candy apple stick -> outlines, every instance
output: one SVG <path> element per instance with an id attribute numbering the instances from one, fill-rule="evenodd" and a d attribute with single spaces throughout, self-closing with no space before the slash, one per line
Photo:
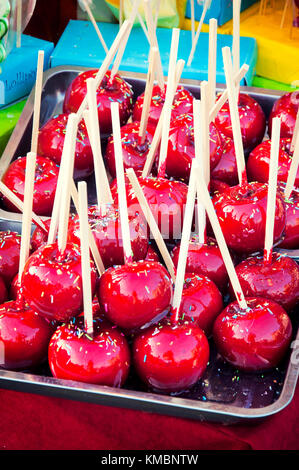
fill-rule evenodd
<path id="1" fill-rule="evenodd" d="M 150 105 L 152 97 L 152 93 L 154 84 L 154 79 L 158 56 L 158 50 L 155 46 L 150 49 L 149 60 L 149 67 L 144 95 L 144 99 L 141 117 L 139 131 L 139 135 L 141 143 L 145 143 L 144 142 L 146 135 L 146 131 L 148 122 Z"/>
<path id="2" fill-rule="evenodd" d="M 210 111 L 209 116 L 210 122 L 214 121 L 215 118 L 219 111 L 228 99 L 228 91 L 226 88 L 222 93 L 218 100 L 216 102 L 212 107 Z M 234 76 L 234 81 L 235 85 L 241 81 L 249 70 L 249 66 L 247 64 L 243 64 L 237 75 Z"/>
<path id="3" fill-rule="evenodd" d="M 163 116 L 165 108 L 165 101 L 163 107 L 163 108 L 158 122 L 152 142 L 147 157 L 142 174 L 142 177 L 146 177 L 150 174 L 157 150 L 160 143 L 162 132 Z M 185 62 L 182 60 L 178 60 L 176 68 L 176 74 L 175 85 L 173 90 L 172 103 L 179 83 L 184 66 Z"/>
<path id="4" fill-rule="evenodd" d="M 108 51 L 108 48 L 101 33 L 96 21 L 86 0 L 82 0 L 82 2 L 90 20 L 102 45 L 107 55 Z"/>
<path id="5" fill-rule="evenodd" d="M 156 30 L 159 17 L 160 7 L 161 0 L 156 0 L 155 11 L 154 26 L 155 30 Z"/>
<path id="6" fill-rule="evenodd" d="M 44 55 L 44 51 L 40 50 L 38 53 L 37 71 L 36 75 L 35 92 L 34 104 L 33 117 L 32 131 L 31 146 L 31 152 L 37 153 L 38 139 L 39 126 L 40 120 L 40 109 L 41 103 L 42 85 L 43 77 Z"/>
<path id="7" fill-rule="evenodd" d="M 70 114 L 68 120 L 64 145 L 63 154 L 65 154 L 66 162 L 64 168 L 64 175 L 63 173 L 64 184 L 61 191 L 60 200 L 60 205 L 61 205 L 59 217 L 58 238 L 58 247 L 61 254 L 63 254 L 66 248 L 68 228 L 70 205 L 70 195 L 71 181 L 73 177 L 74 159 L 76 139 L 78 124 L 79 120 L 76 114 Z"/>
<path id="8" fill-rule="evenodd" d="M 296 141 L 298 133 L 299 133 L 299 110 L 298 110 L 296 118 L 296 121 L 294 130 L 291 143 L 291 151 L 294 151 Z"/>
<path id="9" fill-rule="evenodd" d="M 211 0 L 205 0 L 203 8 L 203 10 L 199 23 L 194 40 L 192 44 L 192 45 L 189 57 L 187 62 L 187 66 L 190 66 L 193 60 L 195 51 L 199 37 L 203 24 L 207 11 L 210 6 Z"/>
<path id="10" fill-rule="evenodd" d="M 22 0 L 17 0 L 17 7 L 16 30 L 16 47 L 19 48 L 21 47 L 22 26 Z"/>
<path id="11" fill-rule="evenodd" d="M 124 0 L 120 0 L 119 3 L 119 27 L 121 27 L 123 22 L 123 14 L 124 4 Z"/>
<path id="12" fill-rule="evenodd" d="M 142 28 L 145 35 L 149 43 L 150 43 L 149 35 L 143 20 L 137 8 L 137 11 L 135 17 L 136 15 L 138 19 L 141 27 Z M 129 1 L 129 2 L 133 10 L 134 5 L 132 5 L 132 1 L 130 0 Z M 135 3 L 139 3 L 141 2 L 137 2 Z"/>
<path id="13" fill-rule="evenodd" d="M 188 253 L 190 236 L 193 218 L 196 193 L 196 168 L 200 170 L 198 163 L 194 158 L 192 163 L 190 175 L 189 185 L 183 223 L 182 235 L 179 254 L 176 277 L 174 293 L 172 304 L 172 311 L 175 317 L 175 321 L 177 322 L 179 318 L 179 310 L 181 302 L 184 283 L 187 258 Z"/>
<path id="14" fill-rule="evenodd" d="M 205 178 L 204 159 L 202 153 L 202 147 L 201 142 L 202 138 L 201 121 L 200 117 L 201 113 L 201 101 L 194 99 L 193 102 L 193 108 L 194 130 L 194 136 L 195 158 L 201 170 L 203 179 Z M 206 215 L 204 207 L 197 199 L 197 215 L 198 231 L 199 243 L 205 243 L 206 239 Z"/>
<path id="15" fill-rule="evenodd" d="M 82 282 L 84 314 L 84 325 L 86 333 L 93 336 L 93 317 L 92 302 L 91 279 L 90 254 L 89 247 L 89 232 L 88 213 L 87 190 L 86 182 L 78 182 L 79 208 L 80 234 L 81 260 Z"/>
<path id="16" fill-rule="evenodd" d="M 191 19 L 191 31 L 192 47 L 195 37 L 195 17 L 194 4 L 194 0 L 190 0 Z"/>
<path id="17" fill-rule="evenodd" d="M 23 214 L 24 208 L 24 202 L 20 199 L 1 181 L 0 182 L 0 193 L 14 205 L 15 205 L 17 209 L 19 209 Z M 33 212 L 32 213 L 32 219 L 36 225 L 46 232 L 48 231 L 41 218 L 38 216 Z"/>
<path id="18" fill-rule="evenodd" d="M 209 53 L 208 72 L 208 76 L 209 98 L 209 109 L 215 104 L 216 90 L 216 77 L 217 55 L 217 20 L 213 18 L 214 19 L 210 19 L 209 26 Z"/>
<path id="19" fill-rule="evenodd" d="M 26 262 L 29 256 L 30 250 L 31 227 L 32 215 L 33 198 L 34 186 L 35 175 L 36 161 L 36 154 L 32 152 L 28 152 L 26 159 L 26 172 L 24 194 L 24 203 L 22 219 L 21 244 L 20 251 L 19 265 L 18 280 L 20 284 L 21 278 L 24 268 Z"/>
<path id="20" fill-rule="evenodd" d="M 157 71 L 157 78 L 158 84 L 161 90 L 165 89 L 164 88 L 164 77 L 163 70 L 160 53 L 159 51 L 159 47 L 156 34 L 156 27 L 153 20 L 152 11 L 151 7 L 150 0 L 144 0 L 144 4 L 145 14 L 147 24 L 150 40 L 151 47 L 156 47 L 158 50 L 158 56 L 157 60 L 158 60 L 156 73 Z"/>
<path id="21" fill-rule="evenodd" d="M 165 97 L 165 101 L 163 109 L 163 114 L 161 142 L 159 159 L 158 172 L 158 177 L 164 177 L 165 173 L 165 168 L 167 155 L 168 141 L 169 131 L 171 116 L 173 98 L 175 93 L 175 85 L 176 65 L 178 48 L 180 31 L 178 28 L 173 28 L 171 44 L 169 64 L 166 93 Z"/>
<path id="22" fill-rule="evenodd" d="M 116 53 L 121 43 L 126 35 L 128 30 L 131 26 L 130 21 L 126 20 L 123 24 L 118 33 L 103 62 L 100 68 L 95 77 L 95 82 L 97 87 L 99 86 L 103 79 Z M 84 110 L 87 105 L 87 94 L 81 104 L 77 112 L 78 117 L 81 118 Z"/>
<path id="23" fill-rule="evenodd" d="M 104 273 L 105 269 L 102 259 L 100 254 L 95 240 L 91 229 L 89 224 L 88 223 L 88 228 L 89 244 L 92 255 L 97 268 L 99 274 L 101 275 Z M 76 210 L 79 215 L 79 198 L 76 186 L 75 185 L 73 178 L 71 181 L 71 186 L 70 193 Z"/>
<path id="24" fill-rule="evenodd" d="M 296 177 L 298 169 L 299 161 L 299 133 L 298 131 L 295 143 L 294 151 L 289 171 L 285 189 L 284 194 L 287 199 L 289 198 L 293 190 Z"/>
<path id="25" fill-rule="evenodd" d="M 125 264 L 131 262 L 133 258 L 130 236 L 130 230 L 128 216 L 127 199 L 126 195 L 125 178 L 123 163 L 123 159 L 121 141 L 119 114 L 119 106 L 118 102 L 113 102 L 111 105 L 112 122 L 114 146 L 117 181 L 118 193 L 119 211 L 123 244 Z"/>
<path id="26" fill-rule="evenodd" d="M 225 74 L 228 93 L 229 106 L 232 126 L 233 135 L 236 157 L 238 171 L 239 185 L 247 182 L 246 168 L 241 131 L 239 115 L 238 108 L 238 101 L 237 97 L 234 83 L 233 79 L 232 66 L 231 53 L 229 47 L 224 47 L 222 50 Z"/>
<path id="27" fill-rule="evenodd" d="M 155 219 L 136 176 L 135 171 L 131 168 L 126 171 L 126 173 L 129 179 L 132 187 L 140 205 L 143 213 L 158 247 L 162 257 L 174 283 L 176 278 L 174 265 L 165 243 L 162 236 Z"/>
<path id="28" fill-rule="evenodd" d="M 266 225 L 265 233 L 264 256 L 264 264 L 271 263 L 274 235 L 275 213 L 276 205 L 277 183 L 278 163 L 279 154 L 280 134 L 280 127 L 281 123 L 280 118 L 274 118 L 272 126 L 271 145 L 270 163 L 269 170 L 268 191 L 267 202 Z"/>
<path id="29" fill-rule="evenodd" d="M 208 190 L 202 177 L 201 172 L 196 169 L 197 175 L 197 193 L 207 212 L 218 245 L 230 279 L 236 298 L 241 309 L 247 310 L 247 304 L 233 263 L 224 237 L 212 202 Z"/>
<path id="30" fill-rule="evenodd" d="M 86 80 L 87 88 L 88 106 L 89 110 L 84 112 L 84 117 L 89 135 L 93 153 L 94 167 L 96 186 L 98 206 L 113 203 L 110 187 L 104 163 L 101 148 L 101 143 L 99 119 L 98 115 L 95 80 L 92 77 Z"/>
<path id="31" fill-rule="evenodd" d="M 233 42 L 232 46 L 233 68 L 233 75 L 236 75 L 240 67 L 240 18 L 241 0 L 233 0 Z M 236 87 L 236 93 L 238 97 L 239 91 L 239 83 Z"/>
<path id="32" fill-rule="evenodd" d="M 208 119 L 209 111 L 209 107 L 208 82 L 202 80 L 201 85 L 201 103 L 200 116 L 201 138 L 201 155 L 203 164 L 205 181 L 206 181 L 207 187 L 209 187 L 210 181 L 210 150 L 209 127 L 209 117 Z"/>

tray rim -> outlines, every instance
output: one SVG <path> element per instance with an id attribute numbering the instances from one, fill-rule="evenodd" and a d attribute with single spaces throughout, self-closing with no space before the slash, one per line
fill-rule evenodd
<path id="1" fill-rule="evenodd" d="M 291 361 L 292 351 L 285 376 L 283 386 L 279 398 L 269 405 L 259 408 L 248 408 L 231 406 L 214 402 L 208 403 L 188 398 L 176 397 L 149 392 L 143 392 L 89 384 L 26 373 L 0 369 L 0 384 L 6 389 L 5 385 L 12 385 L 12 389 L 21 389 L 33 393 L 41 393 L 45 395 L 52 395 L 68 399 L 74 399 L 80 401 L 89 401 L 104 405 L 133 408 L 144 411 L 149 411 L 197 419 L 209 420 L 209 418 L 216 417 L 233 421 L 240 419 L 253 420 L 270 416 L 279 412 L 289 405 L 294 395 L 299 374 L 299 365 Z M 31 92 L 18 122 L 9 140 L 0 160 L 0 181 L 8 166 L 22 137 L 24 128 L 28 125 L 33 112 L 34 94 L 35 86 Z M 43 87 L 50 78 L 62 72 L 81 72 L 91 67 L 70 66 L 66 65 L 48 69 L 43 75 Z M 276 98 L 282 96 L 285 92 L 278 90 L 270 90 L 245 86 L 240 88 L 248 93 Z M 21 222 L 21 215 L 0 209 L 0 218 L 2 222 L 8 221 Z M 132 78 L 142 81 L 146 80 L 146 74 L 119 70 L 124 78 Z M 179 83 L 194 86 L 200 86 L 201 80 L 183 79 Z M 299 343 L 299 328 L 297 332 L 294 345 Z M 217 84 L 217 91 L 225 88 L 225 84 Z"/>

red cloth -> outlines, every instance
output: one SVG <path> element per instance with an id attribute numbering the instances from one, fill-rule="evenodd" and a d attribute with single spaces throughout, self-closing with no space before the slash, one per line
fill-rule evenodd
<path id="1" fill-rule="evenodd" d="M 19 450 L 183 450 L 222 450 L 226 449 L 289 450 L 299 450 L 299 387 L 295 395 L 290 405 L 279 413 L 258 423 L 242 425 L 227 426 L 142 412 L 36 395 L 11 391 L 0 390 L 0 449 Z"/>

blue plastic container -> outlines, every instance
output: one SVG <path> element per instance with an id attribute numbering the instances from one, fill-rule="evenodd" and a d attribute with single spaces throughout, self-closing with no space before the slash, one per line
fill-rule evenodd
<path id="1" fill-rule="evenodd" d="M 53 52 L 51 59 L 51 67 L 66 65 L 86 66 L 92 68 L 99 68 L 105 57 L 105 52 L 91 24 L 86 21 L 71 20 L 66 28 Z M 143 31 L 140 27 L 135 27 L 132 31 L 121 63 L 120 70 L 134 72 L 147 73 L 148 67 L 148 61 L 149 45 Z M 208 33 L 201 33 L 193 61 L 190 67 L 185 66 L 182 76 L 184 78 L 200 80 L 206 80 L 208 75 Z M 255 68 L 257 57 L 257 46 L 255 38 L 240 37 L 240 64 L 246 63 L 250 66 L 246 78 L 246 84 L 250 85 L 255 74 Z M 164 73 L 166 76 L 168 71 L 169 55 L 172 29 L 158 28 L 157 33 Z M 232 36 L 219 34 L 217 50 L 217 75 L 216 79 L 218 83 L 225 83 L 221 49 L 225 46 L 232 46 Z M 191 47 L 191 31 L 181 30 L 178 57 L 187 61 Z M 112 44 L 119 28 L 117 24 L 103 23 L 97 23 L 108 47 Z"/>

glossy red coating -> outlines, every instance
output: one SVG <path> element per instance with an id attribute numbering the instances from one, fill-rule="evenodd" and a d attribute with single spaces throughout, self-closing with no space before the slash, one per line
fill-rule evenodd
<path id="1" fill-rule="evenodd" d="M 133 168 L 137 175 L 140 175 L 143 169 L 153 138 L 155 128 L 148 126 L 146 132 L 144 141 L 142 144 L 139 135 L 140 122 L 135 121 L 121 127 L 121 138 L 124 169 Z M 115 159 L 114 150 L 114 140 L 113 136 L 110 136 L 107 143 L 105 158 L 110 173 L 112 177 L 116 177 Z"/>
<path id="2" fill-rule="evenodd" d="M 269 171 L 271 151 L 271 139 L 263 142 L 252 151 L 247 162 L 247 173 L 249 181 L 257 181 L 263 183 L 267 183 L 269 178 Z M 281 139 L 281 144 L 279 154 L 278 171 L 278 175 L 277 177 L 279 182 L 286 182 L 288 177 L 289 170 L 291 165 L 293 152 L 290 152 L 288 142 L 286 139 Z M 298 168 L 294 186 L 299 187 L 299 168 Z"/>
<path id="3" fill-rule="evenodd" d="M 1 362 L 0 367 L 5 369 L 18 370 L 28 369 L 38 365 L 45 361 L 47 357 L 48 344 L 53 333 L 53 327 L 49 321 L 40 316 L 28 307 L 21 306 L 15 301 L 11 301 L 5 303 L 0 306 L 0 334 L 1 356 Z"/>
<path id="4" fill-rule="evenodd" d="M 247 184 L 234 186 L 220 194 L 216 194 L 213 198 L 213 203 L 228 247 L 241 254 L 248 253 L 255 253 L 264 249 L 268 187 L 268 184 L 253 182 Z M 274 231 L 274 243 L 276 243 L 282 238 L 285 226 L 286 216 L 283 198 L 278 191 L 276 198 L 276 209 Z"/>
<path id="5" fill-rule="evenodd" d="M 0 275 L 0 305 L 4 303 L 4 302 L 8 300 L 8 293 L 6 285 L 2 277 Z"/>
<path id="6" fill-rule="evenodd" d="M 43 222 L 48 231 L 43 230 L 41 227 L 37 226 L 36 227 L 33 232 L 31 238 L 31 244 L 32 252 L 36 251 L 39 248 L 43 245 L 47 243 L 48 236 L 48 232 L 50 227 L 51 221 L 51 219 L 43 220 Z"/>
<path id="7" fill-rule="evenodd" d="M 65 138 L 66 130 L 68 119 L 68 114 L 60 114 L 49 119 L 39 131 L 38 146 L 38 153 L 43 156 L 47 157 L 54 161 L 58 165 L 60 165 L 61 159 Z M 79 179 L 88 177 L 93 171 L 94 167 L 92 150 L 84 120 L 80 120 L 78 127 L 75 149 L 74 170 L 74 178 Z"/>
<path id="8" fill-rule="evenodd" d="M 261 297 L 270 299 L 278 303 L 287 311 L 292 310 L 299 302 L 299 267 L 295 260 L 286 256 L 273 252 L 271 262 L 265 264 L 262 256 L 251 257 L 243 261 L 235 268 L 243 291 L 246 297 Z M 232 289 L 230 288 L 231 294 Z"/>
<path id="9" fill-rule="evenodd" d="M 58 166 L 49 158 L 37 155 L 36 160 L 36 168 L 33 199 L 33 211 L 38 215 L 48 216 L 51 215 L 54 201 L 59 170 Z M 3 176 L 2 181 L 10 190 L 14 192 L 17 197 L 23 201 L 24 197 L 26 162 L 26 157 L 20 157 L 12 162 Z M 4 197 L 3 200 L 6 208 L 14 212 L 19 212 L 13 204 Z"/>
<path id="10" fill-rule="evenodd" d="M 58 243 L 45 245 L 40 248 L 29 257 L 25 265 L 21 282 L 24 298 L 32 309 L 44 317 L 64 322 L 77 315 L 82 311 L 83 300 L 81 270 L 81 259 L 80 248 L 74 244 L 68 243 L 63 254 L 59 254 Z M 96 271 L 92 259 L 91 264 L 92 292 L 95 293 Z"/>
<path id="11" fill-rule="evenodd" d="M 240 121 L 241 131 L 244 149 L 246 153 L 258 145 L 262 140 L 264 136 L 266 127 L 266 117 L 261 107 L 253 97 L 240 92 L 238 106 Z M 215 119 L 215 123 L 219 130 L 227 137 L 233 138 L 233 135 L 228 100 L 218 113 Z"/>
<path id="12" fill-rule="evenodd" d="M 84 319 L 80 316 L 74 323 L 64 324 L 58 327 L 51 339 L 49 346 L 49 363 L 51 371 L 54 377 L 61 379 L 73 380 L 93 384 L 104 385 L 114 387 L 121 387 L 126 380 L 129 372 L 130 364 L 130 350 L 126 339 L 119 329 L 115 327 L 99 318 L 94 319 L 93 323 L 94 333 L 92 337 L 88 335 L 84 332 Z"/>
<path id="13" fill-rule="evenodd" d="M 211 171 L 211 179 L 219 181 L 226 183 L 230 186 L 237 185 L 239 182 L 237 166 L 234 143 L 233 139 L 227 138 L 227 137 L 222 139 L 222 151 L 220 159 L 216 166 Z"/>
<path id="14" fill-rule="evenodd" d="M 111 112 L 111 102 L 119 102 L 120 124 L 123 125 L 126 123 L 132 112 L 133 102 L 133 94 L 132 87 L 118 74 L 116 74 L 111 83 L 110 79 L 111 71 L 108 70 L 97 90 L 97 99 L 99 122 L 102 135 L 111 133 L 112 129 Z M 93 69 L 81 73 L 75 78 L 69 86 L 66 92 L 63 105 L 63 112 L 66 113 L 77 112 L 87 92 L 86 80 L 89 78 L 94 78 L 99 70 Z"/>
<path id="15" fill-rule="evenodd" d="M 184 182 L 188 183 L 192 161 L 195 156 L 194 139 L 193 115 L 187 114 L 179 116 L 171 122 L 169 133 L 168 147 L 166 163 L 166 174 L 170 177 L 183 180 Z M 214 123 L 211 123 L 209 128 L 210 136 L 210 165 L 211 169 L 215 168 L 220 159 L 222 152 L 222 141 L 219 133 Z"/>
<path id="16" fill-rule="evenodd" d="M 227 288 L 228 282 L 228 275 L 222 257 L 220 250 L 215 240 L 211 237 L 207 237 L 207 241 L 203 244 L 199 242 L 198 236 L 195 235 L 190 239 L 187 258 L 186 268 L 186 272 L 206 276 L 214 282 L 221 291 L 223 291 Z M 175 266 L 177 267 L 180 248 L 180 242 L 172 251 L 171 255 Z"/>
<path id="17" fill-rule="evenodd" d="M 19 267 L 19 260 L 21 240 L 21 235 L 16 232 L 12 231 L 0 231 L 0 275 L 6 284 L 8 289 L 14 276 L 18 273 Z"/>
<path id="18" fill-rule="evenodd" d="M 153 245 L 149 245 L 148 248 L 148 250 L 145 259 L 147 261 L 152 261 L 159 262 L 160 260 L 159 254 L 158 254 L 152 246 Z"/>
<path id="19" fill-rule="evenodd" d="M 294 91 L 285 94 L 277 100 L 275 102 L 273 106 L 269 117 L 268 130 L 270 136 L 271 136 L 272 126 L 272 121 L 274 117 L 279 117 L 281 120 L 281 137 L 292 137 L 294 131 L 297 113 L 299 108 L 299 95 L 298 91 Z"/>
<path id="20" fill-rule="evenodd" d="M 247 298 L 248 311 L 241 310 L 236 301 L 228 305 L 217 318 L 214 324 L 213 331 L 213 337 L 218 350 L 225 360 L 239 369 L 247 371 L 257 371 L 266 370 L 277 366 L 284 356 L 289 346 L 292 333 L 292 327 L 290 319 L 284 309 L 277 303 L 267 299 L 259 298 Z"/>
<path id="21" fill-rule="evenodd" d="M 173 324 L 169 320 L 153 326 L 137 336 L 134 340 L 133 345 L 133 362 L 136 370 L 142 381 L 146 383 L 150 388 L 167 393 L 183 391 L 188 389 L 193 385 L 198 382 L 203 375 L 209 359 L 209 343 L 203 331 L 191 322 L 186 322 L 177 324 Z"/>
<path id="22" fill-rule="evenodd" d="M 223 309 L 223 301 L 222 296 L 219 290 L 216 286 L 214 282 L 207 277 L 202 275 L 187 273 L 185 277 L 185 282 L 180 306 L 179 315 L 182 320 L 194 322 L 198 327 L 202 329 L 208 337 L 211 333 L 213 324 L 215 319 Z"/>
<path id="23" fill-rule="evenodd" d="M 171 119 L 174 119 L 178 116 L 185 114 L 192 113 L 193 109 L 193 96 L 187 89 L 180 85 L 178 85 L 176 93 L 173 102 L 172 110 Z M 158 84 L 153 87 L 152 97 L 150 105 L 149 116 L 149 125 L 157 126 L 159 119 L 165 100 L 167 85 L 162 92 Z M 144 99 L 144 93 L 142 93 L 137 99 L 134 105 L 133 112 L 133 121 L 140 121 L 141 119 L 143 105 Z"/>
<path id="24" fill-rule="evenodd" d="M 230 185 L 222 181 L 214 179 L 211 179 L 210 182 L 210 192 L 211 196 L 213 196 L 217 193 L 221 193 L 223 192 L 230 187 Z"/>
<path id="25" fill-rule="evenodd" d="M 177 239 L 181 237 L 183 219 L 187 196 L 188 188 L 185 183 L 173 180 L 169 180 L 165 178 L 158 178 L 149 176 L 145 178 L 137 178 L 147 200 L 164 239 Z M 128 180 L 126 186 L 128 209 L 130 214 L 143 213 L 133 190 Z M 117 183 L 115 179 L 111 185 L 111 190 L 112 196 L 116 204 L 118 200 L 117 187 Z"/>
<path id="26" fill-rule="evenodd" d="M 167 271 L 160 263 L 148 261 L 139 261 L 106 270 L 99 280 L 97 291 L 99 303 L 107 319 L 127 331 L 133 330 L 151 324 L 155 321 L 159 321 L 162 317 L 166 315 L 172 299 L 172 284 L 171 279 Z"/>
<path id="27" fill-rule="evenodd" d="M 284 198 L 286 209 L 286 225 L 283 240 L 279 243 L 279 247 L 287 249 L 299 249 L 299 188 L 294 188 L 289 198 L 288 199 Z M 284 192 L 284 185 L 283 190 Z"/>
<path id="28" fill-rule="evenodd" d="M 89 222 L 103 262 L 106 268 L 116 265 L 120 265 L 124 263 L 124 255 L 120 220 L 119 216 L 119 212 L 116 207 L 111 205 L 107 206 L 106 216 L 101 213 L 96 205 L 91 205 L 88 210 Z M 135 215 L 129 214 L 129 223 L 131 244 L 132 248 L 134 261 L 140 260 L 145 258 L 148 248 L 147 228 L 142 217 Z M 80 245 L 80 231 L 79 217 L 75 215 L 69 225 L 69 229 L 68 240 L 73 243 Z"/>

